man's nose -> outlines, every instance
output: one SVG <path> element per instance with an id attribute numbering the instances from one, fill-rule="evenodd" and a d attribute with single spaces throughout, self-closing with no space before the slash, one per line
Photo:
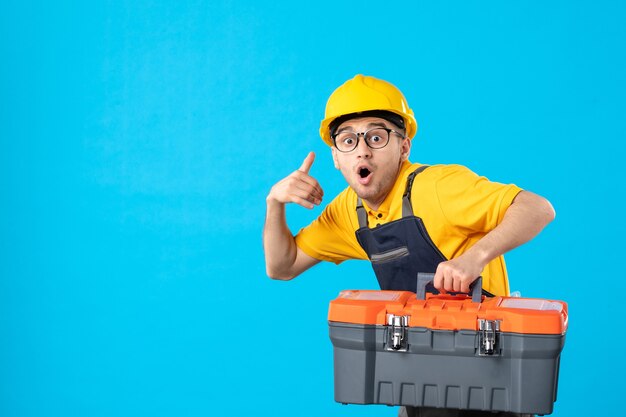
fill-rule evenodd
<path id="1" fill-rule="evenodd" d="M 371 157 L 371 148 L 368 146 L 364 136 L 365 135 L 361 136 L 359 141 L 358 141 L 356 150 L 358 158 L 359 157 L 367 158 Z"/>

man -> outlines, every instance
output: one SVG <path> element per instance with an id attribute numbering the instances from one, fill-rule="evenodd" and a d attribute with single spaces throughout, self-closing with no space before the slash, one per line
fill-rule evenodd
<path id="1" fill-rule="evenodd" d="M 551 204 L 544 198 L 515 186 L 491 182 L 458 165 L 427 165 L 409 163 L 408 159 L 417 124 L 403 94 L 391 83 L 359 74 L 335 90 L 327 102 L 325 118 L 321 123 L 320 136 L 330 146 L 335 167 L 341 171 L 349 186 L 326 206 L 322 214 L 294 237 L 286 225 L 285 204 L 295 203 L 307 208 L 321 204 L 324 190 L 309 173 L 315 157 L 312 152 L 305 158 L 300 168 L 273 186 L 266 199 L 267 211 L 263 238 L 267 273 L 272 279 L 291 279 L 323 260 L 338 263 L 348 259 L 369 259 L 382 289 L 415 291 L 417 272 L 435 272 L 433 287 L 441 291 L 468 292 L 471 283 L 482 275 L 484 290 L 491 294 L 508 295 L 509 289 L 503 254 L 535 237 L 556 216 Z M 409 409 L 401 412 L 416 416 L 421 410 Z"/>

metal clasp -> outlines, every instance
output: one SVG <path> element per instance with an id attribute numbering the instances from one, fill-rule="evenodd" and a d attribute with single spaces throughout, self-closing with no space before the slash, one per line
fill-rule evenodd
<path id="1" fill-rule="evenodd" d="M 478 354 L 480 356 L 489 356 L 500 355 L 500 320 L 494 320 L 478 319 L 479 334 L 478 332 L 479 339 Z"/>
<path id="2" fill-rule="evenodd" d="M 398 316 L 391 314 L 387 314 L 387 339 L 386 350 L 399 351 L 407 351 L 408 347 L 407 340 L 407 329 L 409 321 L 409 316 Z"/>

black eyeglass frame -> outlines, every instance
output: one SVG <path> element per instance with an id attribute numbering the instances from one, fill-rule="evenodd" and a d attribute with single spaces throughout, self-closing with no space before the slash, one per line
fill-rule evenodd
<path id="1" fill-rule="evenodd" d="M 333 143 L 334 147 L 340 152 L 344 153 L 348 153 L 354 151 L 358 146 L 360 140 L 360 136 L 363 136 L 366 144 L 370 149 L 382 149 L 387 146 L 390 140 L 390 134 L 394 133 L 400 136 L 404 139 L 407 136 L 395 130 L 380 126 L 376 126 L 363 132 L 347 132 L 356 135 L 356 140 L 355 144 L 353 148 L 349 150 L 342 150 L 337 147 L 336 141 L 336 137 L 345 132 L 338 132 L 331 136 Z M 366 139 L 365 141 L 365 135 L 371 131 L 377 129 L 381 129 L 387 131 L 388 134 L 387 141 L 383 146 L 377 147 L 372 146 Z"/>

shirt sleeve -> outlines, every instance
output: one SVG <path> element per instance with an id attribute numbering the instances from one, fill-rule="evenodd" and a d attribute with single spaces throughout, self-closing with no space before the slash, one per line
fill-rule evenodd
<path id="1" fill-rule="evenodd" d="M 323 211 L 320 216 L 307 226 L 301 229 L 295 237 L 296 245 L 308 255 L 319 260 L 328 261 L 337 264 L 349 259 L 367 259 L 366 254 L 358 244 L 349 214 L 343 205 L 344 205 L 345 196 L 340 195 L 327 206 Z"/>
<path id="2" fill-rule="evenodd" d="M 448 222 L 464 229 L 469 233 L 475 232 L 486 233 L 494 229 L 502 220 L 506 211 L 515 197 L 522 189 L 513 184 L 504 184 L 490 181 L 483 176 L 479 176 L 467 168 L 459 165 L 450 165 L 445 169 L 435 185 L 441 211 Z"/>

